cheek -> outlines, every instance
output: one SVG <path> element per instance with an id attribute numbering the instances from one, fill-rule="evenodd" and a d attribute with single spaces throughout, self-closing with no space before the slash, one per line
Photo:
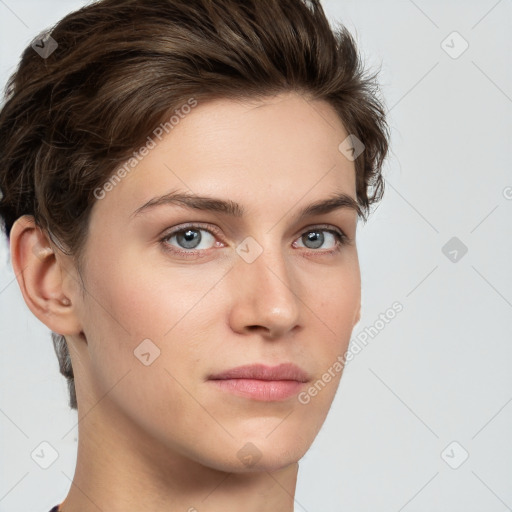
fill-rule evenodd
<path id="1" fill-rule="evenodd" d="M 315 279 L 308 283 L 305 303 L 309 306 L 313 315 L 323 323 L 325 328 L 341 343 L 350 335 L 361 303 L 361 283 L 359 267 L 357 260 L 353 259 L 345 266 L 336 272 L 332 272 L 321 277 L 315 276 Z"/>
<path id="2" fill-rule="evenodd" d="M 87 282 L 88 295 L 86 320 L 91 383 L 98 398 L 108 393 L 109 398 L 135 423 L 158 437 L 157 419 L 162 422 L 162 431 L 180 431 L 179 424 L 175 419 L 194 408 L 186 392 L 197 394 L 192 385 L 200 381 L 195 364 L 201 355 L 200 348 L 195 341 L 201 325 L 201 298 L 204 294 L 205 279 L 191 283 L 190 275 L 167 269 L 164 276 L 161 271 L 132 262 L 119 262 L 116 266 L 97 268 L 90 267 Z M 186 386 L 187 392 L 183 389 L 180 382 Z M 171 418 L 178 424 L 173 426 Z"/>
<path id="3" fill-rule="evenodd" d="M 218 325 L 222 303 L 217 300 L 215 285 L 222 279 L 225 269 L 206 267 L 201 271 L 191 265 L 187 267 L 173 268 L 163 265 L 159 268 L 126 258 L 119 258 L 115 265 L 103 265 L 101 269 L 91 266 L 87 277 L 88 309 L 86 321 L 86 336 L 90 338 L 89 349 L 92 364 L 102 376 L 104 386 L 110 386 L 115 378 L 119 378 L 130 369 L 140 370 L 144 362 L 150 363 L 151 367 L 163 367 L 178 378 L 183 377 L 190 379 L 191 368 L 196 368 L 196 364 L 203 356 L 204 349 L 199 340 L 204 339 L 204 331 L 212 328 L 211 323 L 214 318 Z M 153 385 L 154 373 L 147 372 L 142 378 Z M 161 382 L 155 382 L 155 389 L 161 389 Z M 169 380 L 169 374 L 163 374 L 162 380 Z"/>
<path id="4" fill-rule="evenodd" d="M 314 360 L 318 363 L 315 367 L 315 375 L 310 387 L 306 389 L 301 402 L 312 415 L 324 418 L 334 398 L 344 371 L 343 362 L 348 349 L 352 332 L 360 305 L 361 291 L 359 270 L 357 265 L 353 265 L 349 270 L 341 272 L 324 281 L 325 285 L 317 288 L 316 294 L 310 296 L 308 303 L 313 305 L 311 309 L 315 317 L 316 331 L 318 338 L 313 346 L 309 347 Z"/>
<path id="5" fill-rule="evenodd" d="M 94 315 L 99 314 L 113 330 L 119 331 L 134 339 L 142 339 L 150 337 L 162 338 L 195 309 L 197 305 L 205 299 L 206 292 L 216 284 L 222 276 L 222 269 L 210 267 L 203 272 L 192 265 L 173 268 L 164 264 L 157 266 L 141 261 L 141 257 L 127 257 L 117 259 L 114 265 L 106 263 L 100 268 L 91 267 L 88 279 L 88 288 L 91 292 L 91 311 Z"/>

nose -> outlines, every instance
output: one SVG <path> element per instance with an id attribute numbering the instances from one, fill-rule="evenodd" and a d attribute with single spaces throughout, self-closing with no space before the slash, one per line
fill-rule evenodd
<path id="1" fill-rule="evenodd" d="M 231 328 L 236 332 L 246 334 L 260 331 L 263 336 L 270 339 L 280 338 L 299 327 L 300 315 L 302 302 L 298 283 L 294 278 L 285 259 L 279 250 L 274 251 L 264 250 L 257 259 L 250 263 L 240 258 L 235 262 L 235 267 L 230 274 L 233 303 L 230 314 L 230 320 Z"/>

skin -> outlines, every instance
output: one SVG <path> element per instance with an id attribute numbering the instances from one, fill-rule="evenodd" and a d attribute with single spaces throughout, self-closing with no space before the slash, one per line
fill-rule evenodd
<path id="1" fill-rule="evenodd" d="M 357 212 L 349 207 L 299 220 L 298 212 L 309 204 L 341 192 L 356 199 L 355 165 L 337 149 L 348 134 L 334 110 L 325 102 L 309 102 L 294 92 L 250 102 L 217 100 L 198 105 L 123 180 L 94 205 L 83 256 L 84 268 L 80 278 L 71 258 L 53 246 L 29 216 L 17 220 L 11 235 L 12 260 L 25 301 L 36 316 L 52 330 L 65 335 L 72 357 L 78 402 L 79 432 L 77 465 L 72 487 L 62 507 L 65 512 L 196 511 L 243 510 L 247 512 L 292 511 L 299 459 L 305 454 L 323 424 L 339 384 L 341 371 L 305 405 L 294 396 L 282 401 L 263 402 L 217 389 L 207 376 L 244 364 L 293 362 L 309 373 L 311 386 L 346 352 L 351 334 L 360 314 L 360 273 L 356 244 Z M 167 204 L 133 213 L 150 200 L 173 190 L 237 201 L 246 211 L 243 218 Z M 218 233 L 201 231 L 200 255 L 182 256 L 168 249 L 191 251 L 178 236 L 161 241 L 171 228 L 198 222 L 201 229 L 217 228 Z M 161 354 L 146 367 L 133 352 L 147 338 L 159 348 Z M 250 264 L 235 250 L 248 237 L 259 244 L 263 252 Z M 350 241 L 333 253 L 338 240 L 324 229 L 341 229 Z M 323 233 L 323 245 L 308 242 L 307 233 Z M 253 455 L 252 463 L 243 462 L 238 454 L 243 447 Z"/>

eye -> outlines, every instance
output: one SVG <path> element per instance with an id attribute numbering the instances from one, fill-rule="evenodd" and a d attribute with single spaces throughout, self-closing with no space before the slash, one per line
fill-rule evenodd
<path id="1" fill-rule="evenodd" d="M 216 244 L 216 240 L 211 228 L 207 229 L 196 225 L 190 225 L 188 226 L 183 226 L 166 234 L 164 238 L 160 241 L 165 245 L 167 250 L 181 254 L 189 254 L 194 255 L 200 252 L 205 252 Z M 177 244 L 177 247 L 173 244 Z"/>
<path id="2" fill-rule="evenodd" d="M 307 249 L 311 249 L 317 252 L 326 253 L 331 253 L 339 251 L 343 245 L 346 245 L 349 241 L 348 237 L 343 232 L 336 229 L 329 229 L 322 227 L 315 227 L 307 231 L 298 239 Z M 318 251 L 327 241 L 329 247 L 325 248 L 325 251 Z M 297 242 L 294 242 L 294 246 L 296 246 Z"/>

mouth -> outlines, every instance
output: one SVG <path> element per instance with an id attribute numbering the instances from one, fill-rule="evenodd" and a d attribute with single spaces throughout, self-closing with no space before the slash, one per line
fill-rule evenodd
<path id="1" fill-rule="evenodd" d="M 209 381 L 222 391 L 259 401 L 282 401 L 297 395 L 310 379 L 309 375 L 299 367 L 290 363 L 284 363 L 273 367 L 260 364 L 240 366 L 208 377 Z"/>

